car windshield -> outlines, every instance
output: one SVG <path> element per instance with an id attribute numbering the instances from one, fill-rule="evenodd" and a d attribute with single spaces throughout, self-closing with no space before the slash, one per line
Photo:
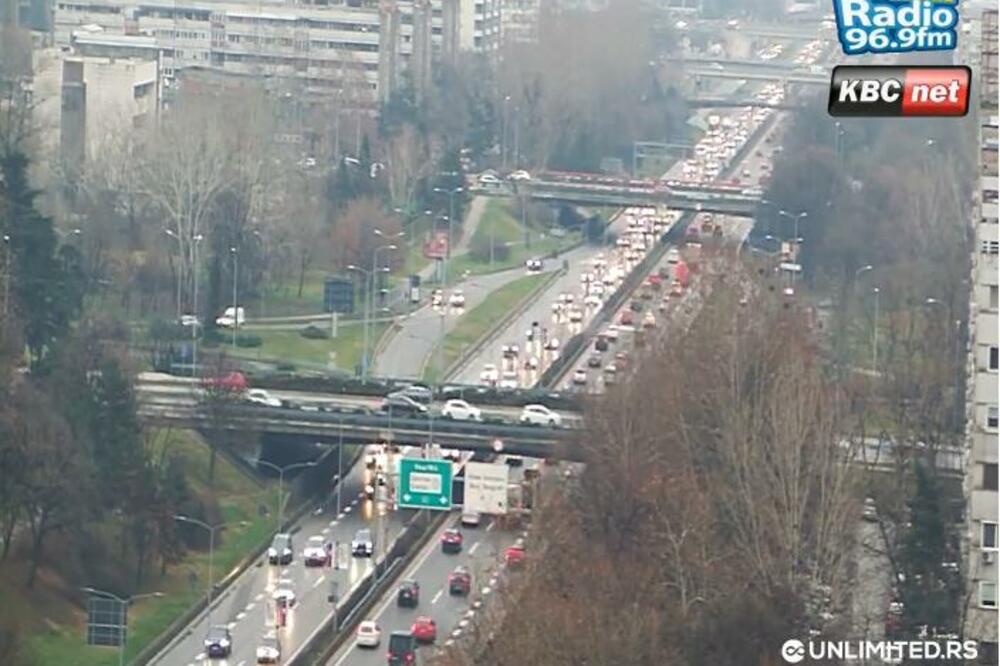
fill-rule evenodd
<path id="1" fill-rule="evenodd" d="M 415 641 L 413 636 L 408 633 L 395 632 L 390 636 L 389 647 L 389 651 L 396 654 L 404 653 L 413 651 L 415 646 Z"/>
<path id="2" fill-rule="evenodd" d="M 282 550 L 288 548 L 290 543 L 290 536 L 283 534 L 279 534 L 274 537 L 272 543 L 272 547 L 278 550 Z"/>
<path id="3" fill-rule="evenodd" d="M 261 647 L 268 648 L 277 649 L 279 645 L 278 640 L 274 637 L 265 637 L 261 639 L 260 644 Z"/>
<path id="4" fill-rule="evenodd" d="M 216 641 L 223 640 L 227 640 L 229 636 L 229 633 L 227 628 L 223 626 L 215 626 L 210 629 L 207 636 L 208 640 Z"/>

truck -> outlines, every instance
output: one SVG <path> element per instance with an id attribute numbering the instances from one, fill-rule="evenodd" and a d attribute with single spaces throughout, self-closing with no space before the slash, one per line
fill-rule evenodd
<path id="1" fill-rule="evenodd" d="M 690 272 L 687 263 L 683 261 L 680 261 L 674 265 L 674 280 L 680 283 L 681 286 L 686 288 L 689 282 Z"/>

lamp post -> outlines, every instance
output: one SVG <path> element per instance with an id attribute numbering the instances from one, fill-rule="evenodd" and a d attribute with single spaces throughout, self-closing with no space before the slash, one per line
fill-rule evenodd
<path id="1" fill-rule="evenodd" d="M 210 536 L 209 566 L 208 581 L 208 605 L 207 618 L 209 627 L 212 627 L 212 618 L 213 610 L 212 606 L 214 589 L 214 553 L 215 533 L 220 530 L 226 527 L 226 523 L 221 523 L 214 526 L 195 518 L 180 514 L 176 514 L 172 517 L 177 521 L 195 525 L 200 527 L 208 531 Z"/>
<path id="2" fill-rule="evenodd" d="M 365 325 L 366 329 L 364 333 L 363 368 L 363 378 L 367 379 L 368 375 L 370 334 L 369 331 L 372 325 L 373 314 L 376 306 L 374 293 L 376 286 L 376 277 L 381 272 L 390 272 L 390 268 L 381 268 L 379 262 L 379 253 L 386 250 L 393 251 L 397 249 L 397 245 L 393 243 L 389 243 L 376 248 L 373 253 L 373 262 L 371 271 L 368 275 L 369 279 L 369 288 L 367 297 L 370 304 L 368 309 L 369 315 Z"/>
<path id="3" fill-rule="evenodd" d="M 434 192 L 447 194 L 449 199 L 448 232 L 448 242 L 446 250 L 446 257 L 444 275 L 442 282 L 447 282 L 449 265 L 450 261 L 452 247 L 452 235 L 454 216 L 454 196 L 459 193 L 463 192 L 465 188 L 457 187 L 452 189 L 438 188 L 433 189 Z"/>
<path id="4" fill-rule="evenodd" d="M 505 172 L 507 165 L 507 150 L 506 141 L 508 118 L 507 110 L 511 97 L 507 94 L 503 99 L 502 115 L 501 120 L 501 150 L 502 168 Z"/>
<path id="5" fill-rule="evenodd" d="M 233 261 L 233 323 L 232 346 L 235 350 L 236 345 L 238 325 L 239 325 L 238 294 L 238 252 L 236 247 L 232 246 L 230 249 Z"/>
<path id="6" fill-rule="evenodd" d="M 294 463 L 284 466 L 280 466 L 258 458 L 255 462 L 259 465 L 263 465 L 277 471 L 279 475 L 278 498 L 278 531 L 280 532 L 283 526 L 283 510 L 284 506 L 283 487 L 283 477 L 285 472 L 294 469 L 309 467 L 314 467 L 317 463 L 313 461 Z"/>
<path id="7" fill-rule="evenodd" d="M 191 373 L 192 377 L 196 377 L 197 359 L 197 338 L 199 325 L 198 310 L 198 278 L 199 272 L 198 251 L 198 247 L 203 238 L 201 234 L 193 236 L 193 296 L 192 313 L 194 317 L 194 322 L 192 326 L 192 366 Z"/>
<path id="8" fill-rule="evenodd" d="M 798 228 L 799 221 L 807 217 L 808 213 L 804 211 L 794 215 L 783 210 L 779 210 L 778 212 L 780 216 L 784 216 L 793 220 L 794 225 L 793 238 L 799 239 Z"/>
<path id="9" fill-rule="evenodd" d="M 179 321 L 182 315 L 182 306 L 181 302 L 182 286 L 182 273 L 181 266 L 178 266 L 177 273 L 176 296 L 176 311 L 177 320 Z M 164 229 L 165 234 L 177 241 L 178 245 L 178 254 L 181 265 L 183 262 L 183 258 L 182 254 L 181 241 L 180 237 L 168 228 Z"/>
<path id="10" fill-rule="evenodd" d="M 364 379 L 367 375 L 367 360 L 368 338 L 368 332 L 370 316 L 370 301 L 369 294 L 366 292 L 364 302 L 363 325 L 362 375 Z M 348 271 L 355 271 L 363 274 L 366 286 L 371 284 L 371 272 L 353 264 L 351 264 L 346 267 Z"/>
<path id="11" fill-rule="evenodd" d="M 135 601 L 145 598 L 159 598 L 165 596 L 163 592 L 153 592 L 129 596 L 124 598 L 107 591 L 91 587 L 82 587 L 81 590 L 95 596 L 100 596 L 113 599 L 119 603 L 122 607 L 126 607 Z M 127 617 L 123 612 L 123 618 L 126 622 L 126 626 L 121 627 L 122 632 L 119 647 L 119 666 L 125 666 L 125 654 L 127 638 Z"/>
<path id="12" fill-rule="evenodd" d="M 4 295 L 3 312 L 6 317 L 9 311 L 9 291 L 11 272 L 11 268 L 10 261 L 11 257 L 10 248 L 10 235 L 4 234 L 2 238 L 4 245 Z"/>
<path id="13" fill-rule="evenodd" d="M 876 286 L 872 290 L 874 297 L 874 317 L 872 343 L 872 367 L 873 371 L 877 376 L 879 319 L 880 309 L 880 288 Z"/>

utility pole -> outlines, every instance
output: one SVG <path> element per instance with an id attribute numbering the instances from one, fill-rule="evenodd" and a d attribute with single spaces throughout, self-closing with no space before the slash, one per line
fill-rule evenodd
<path id="1" fill-rule="evenodd" d="M 237 332 L 239 324 L 238 293 L 238 252 L 236 246 L 230 248 L 233 260 L 233 323 L 232 346 L 235 350 L 237 338 Z"/>

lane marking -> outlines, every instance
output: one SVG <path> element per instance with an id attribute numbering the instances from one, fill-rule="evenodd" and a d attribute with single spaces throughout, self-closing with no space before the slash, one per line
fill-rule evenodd
<path id="1" fill-rule="evenodd" d="M 443 588 L 437 592 L 433 597 L 431 601 L 432 604 L 434 604 L 439 600 L 443 593 Z"/>
<path id="2" fill-rule="evenodd" d="M 352 503 L 352 506 L 345 507 L 344 512 L 345 514 L 351 512 L 353 505 Z"/>
<path id="3" fill-rule="evenodd" d="M 251 602 L 252 603 L 248 603 L 245 610 L 248 612 L 252 611 L 255 607 L 255 603 Z"/>
<path id="4" fill-rule="evenodd" d="M 329 527 L 334 527 L 337 525 L 338 521 L 337 520 L 333 520 L 329 522 Z"/>
<path id="5" fill-rule="evenodd" d="M 312 587 L 315 589 L 325 581 L 326 577 L 325 575 L 321 575 L 314 583 Z"/>
<path id="6" fill-rule="evenodd" d="M 234 629 L 237 625 L 237 622 L 233 621 L 228 623 L 227 626 L 230 630 Z"/>
<path id="7" fill-rule="evenodd" d="M 259 601 L 264 597 L 264 593 L 260 593 L 255 596 L 255 601 Z"/>
<path id="8" fill-rule="evenodd" d="M 206 654 L 204 653 L 200 653 L 195 657 L 195 661 L 202 661 L 206 658 Z"/>
<path id="9" fill-rule="evenodd" d="M 490 521 L 486 528 L 487 531 L 489 531 L 493 529 L 495 524 L 493 521 Z"/>
<path id="10" fill-rule="evenodd" d="M 326 527 L 320 532 L 324 535 L 328 535 L 330 532 L 331 531 L 329 527 Z"/>
<path id="11" fill-rule="evenodd" d="M 236 618 L 237 622 L 243 620 L 246 616 L 246 612 L 241 612 L 237 614 Z"/>
<path id="12" fill-rule="evenodd" d="M 481 542 L 476 541 L 470 548 L 469 551 L 469 555 L 473 555 L 479 546 Z"/>
<path id="13" fill-rule="evenodd" d="M 242 660 L 236 665 L 239 666 L 245 666 L 246 662 L 246 660 Z"/>

